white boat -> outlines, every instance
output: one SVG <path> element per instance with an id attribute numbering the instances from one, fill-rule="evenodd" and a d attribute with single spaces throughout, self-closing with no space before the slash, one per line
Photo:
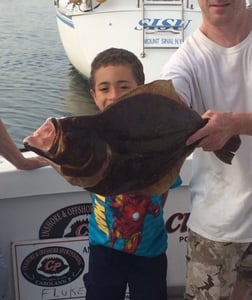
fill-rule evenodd
<path id="1" fill-rule="evenodd" d="M 187 36 L 193 32 L 199 25 L 201 21 L 201 15 L 197 0 L 105 0 L 55 0 L 55 5 L 57 16 L 57 23 L 60 37 L 66 53 L 73 66 L 84 76 L 88 78 L 90 71 L 90 65 L 96 54 L 105 49 L 111 47 L 125 48 L 133 52 L 143 63 L 146 76 L 146 82 L 158 79 L 163 65 L 181 44 Z"/>

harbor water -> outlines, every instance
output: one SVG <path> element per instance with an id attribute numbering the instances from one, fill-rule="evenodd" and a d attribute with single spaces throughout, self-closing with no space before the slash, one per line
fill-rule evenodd
<path id="1" fill-rule="evenodd" d="M 55 10 L 53 0 L 27 0 L 25 1 L 15 0 L 9 1 L 0 1 L 0 10 L 1 12 L 0 23 L 1 32 L 0 37 L 0 117 L 19 148 L 23 147 L 23 138 L 30 134 L 50 116 L 54 116 L 58 117 L 67 115 L 78 114 L 89 114 L 95 112 L 96 108 L 89 94 L 88 83 L 87 79 L 82 78 L 70 64 L 62 46 L 58 33 Z"/>

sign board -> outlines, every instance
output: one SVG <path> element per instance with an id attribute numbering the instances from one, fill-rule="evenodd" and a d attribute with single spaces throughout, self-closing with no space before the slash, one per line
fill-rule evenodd
<path id="1" fill-rule="evenodd" d="M 13 265 L 15 289 L 15 300 L 59 300 L 86 299 L 86 290 L 83 281 L 83 275 L 88 272 L 89 246 L 88 237 L 51 239 L 43 240 L 15 242 L 12 246 Z M 128 291 L 124 300 L 129 299 Z"/>
<path id="2" fill-rule="evenodd" d="M 83 281 L 83 275 L 87 272 L 88 264 L 89 245 L 87 237 L 80 237 L 76 238 L 56 239 L 22 242 L 17 242 L 13 243 L 12 248 L 14 275 L 16 300 L 44 300 L 67 299 L 85 299 L 85 289 Z"/>

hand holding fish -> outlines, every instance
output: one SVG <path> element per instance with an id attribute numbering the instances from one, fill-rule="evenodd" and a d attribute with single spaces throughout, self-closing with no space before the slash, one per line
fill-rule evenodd
<path id="1" fill-rule="evenodd" d="M 234 124 L 235 124 L 232 117 L 234 113 L 229 113 L 210 110 L 207 110 L 201 117 L 208 120 L 205 126 L 196 131 L 193 135 L 188 138 L 185 145 L 190 145 L 200 140 L 200 141 L 196 147 L 201 147 L 205 151 L 215 151 L 223 148 L 226 143 L 234 136 L 237 135 L 237 129 Z"/>

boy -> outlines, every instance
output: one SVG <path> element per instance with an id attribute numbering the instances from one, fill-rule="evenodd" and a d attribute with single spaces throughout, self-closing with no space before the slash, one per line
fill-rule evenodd
<path id="1" fill-rule="evenodd" d="M 89 228 L 90 251 L 89 266 L 89 272 L 83 276 L 87 292 L 85 300 L 124 300 L 125 292 L 128 284 L 131 300 L 167 300 L 167 285 L 166 281 L 167 265 L 166 249 L 167 245 L 167 234 L 163 218 L 163 205 L 167 197 L 167 193 L 160 195 L 154 195 L 150 197 L 139 195 L 129 194 L 106 197 L 91 193 L 93 209 L 90 219 Z M 144 83 L 145 78 L 141 62 L 134 54 L 124 49 L 110 48 L 97 55 L 91 65 L 90 84 L 90 92 L 98 108 L 102 111 L 110 104 L 116 102 L 119 97 L 140 85 Z M 181 184 L 177 180 L 176 185 Z"/>

